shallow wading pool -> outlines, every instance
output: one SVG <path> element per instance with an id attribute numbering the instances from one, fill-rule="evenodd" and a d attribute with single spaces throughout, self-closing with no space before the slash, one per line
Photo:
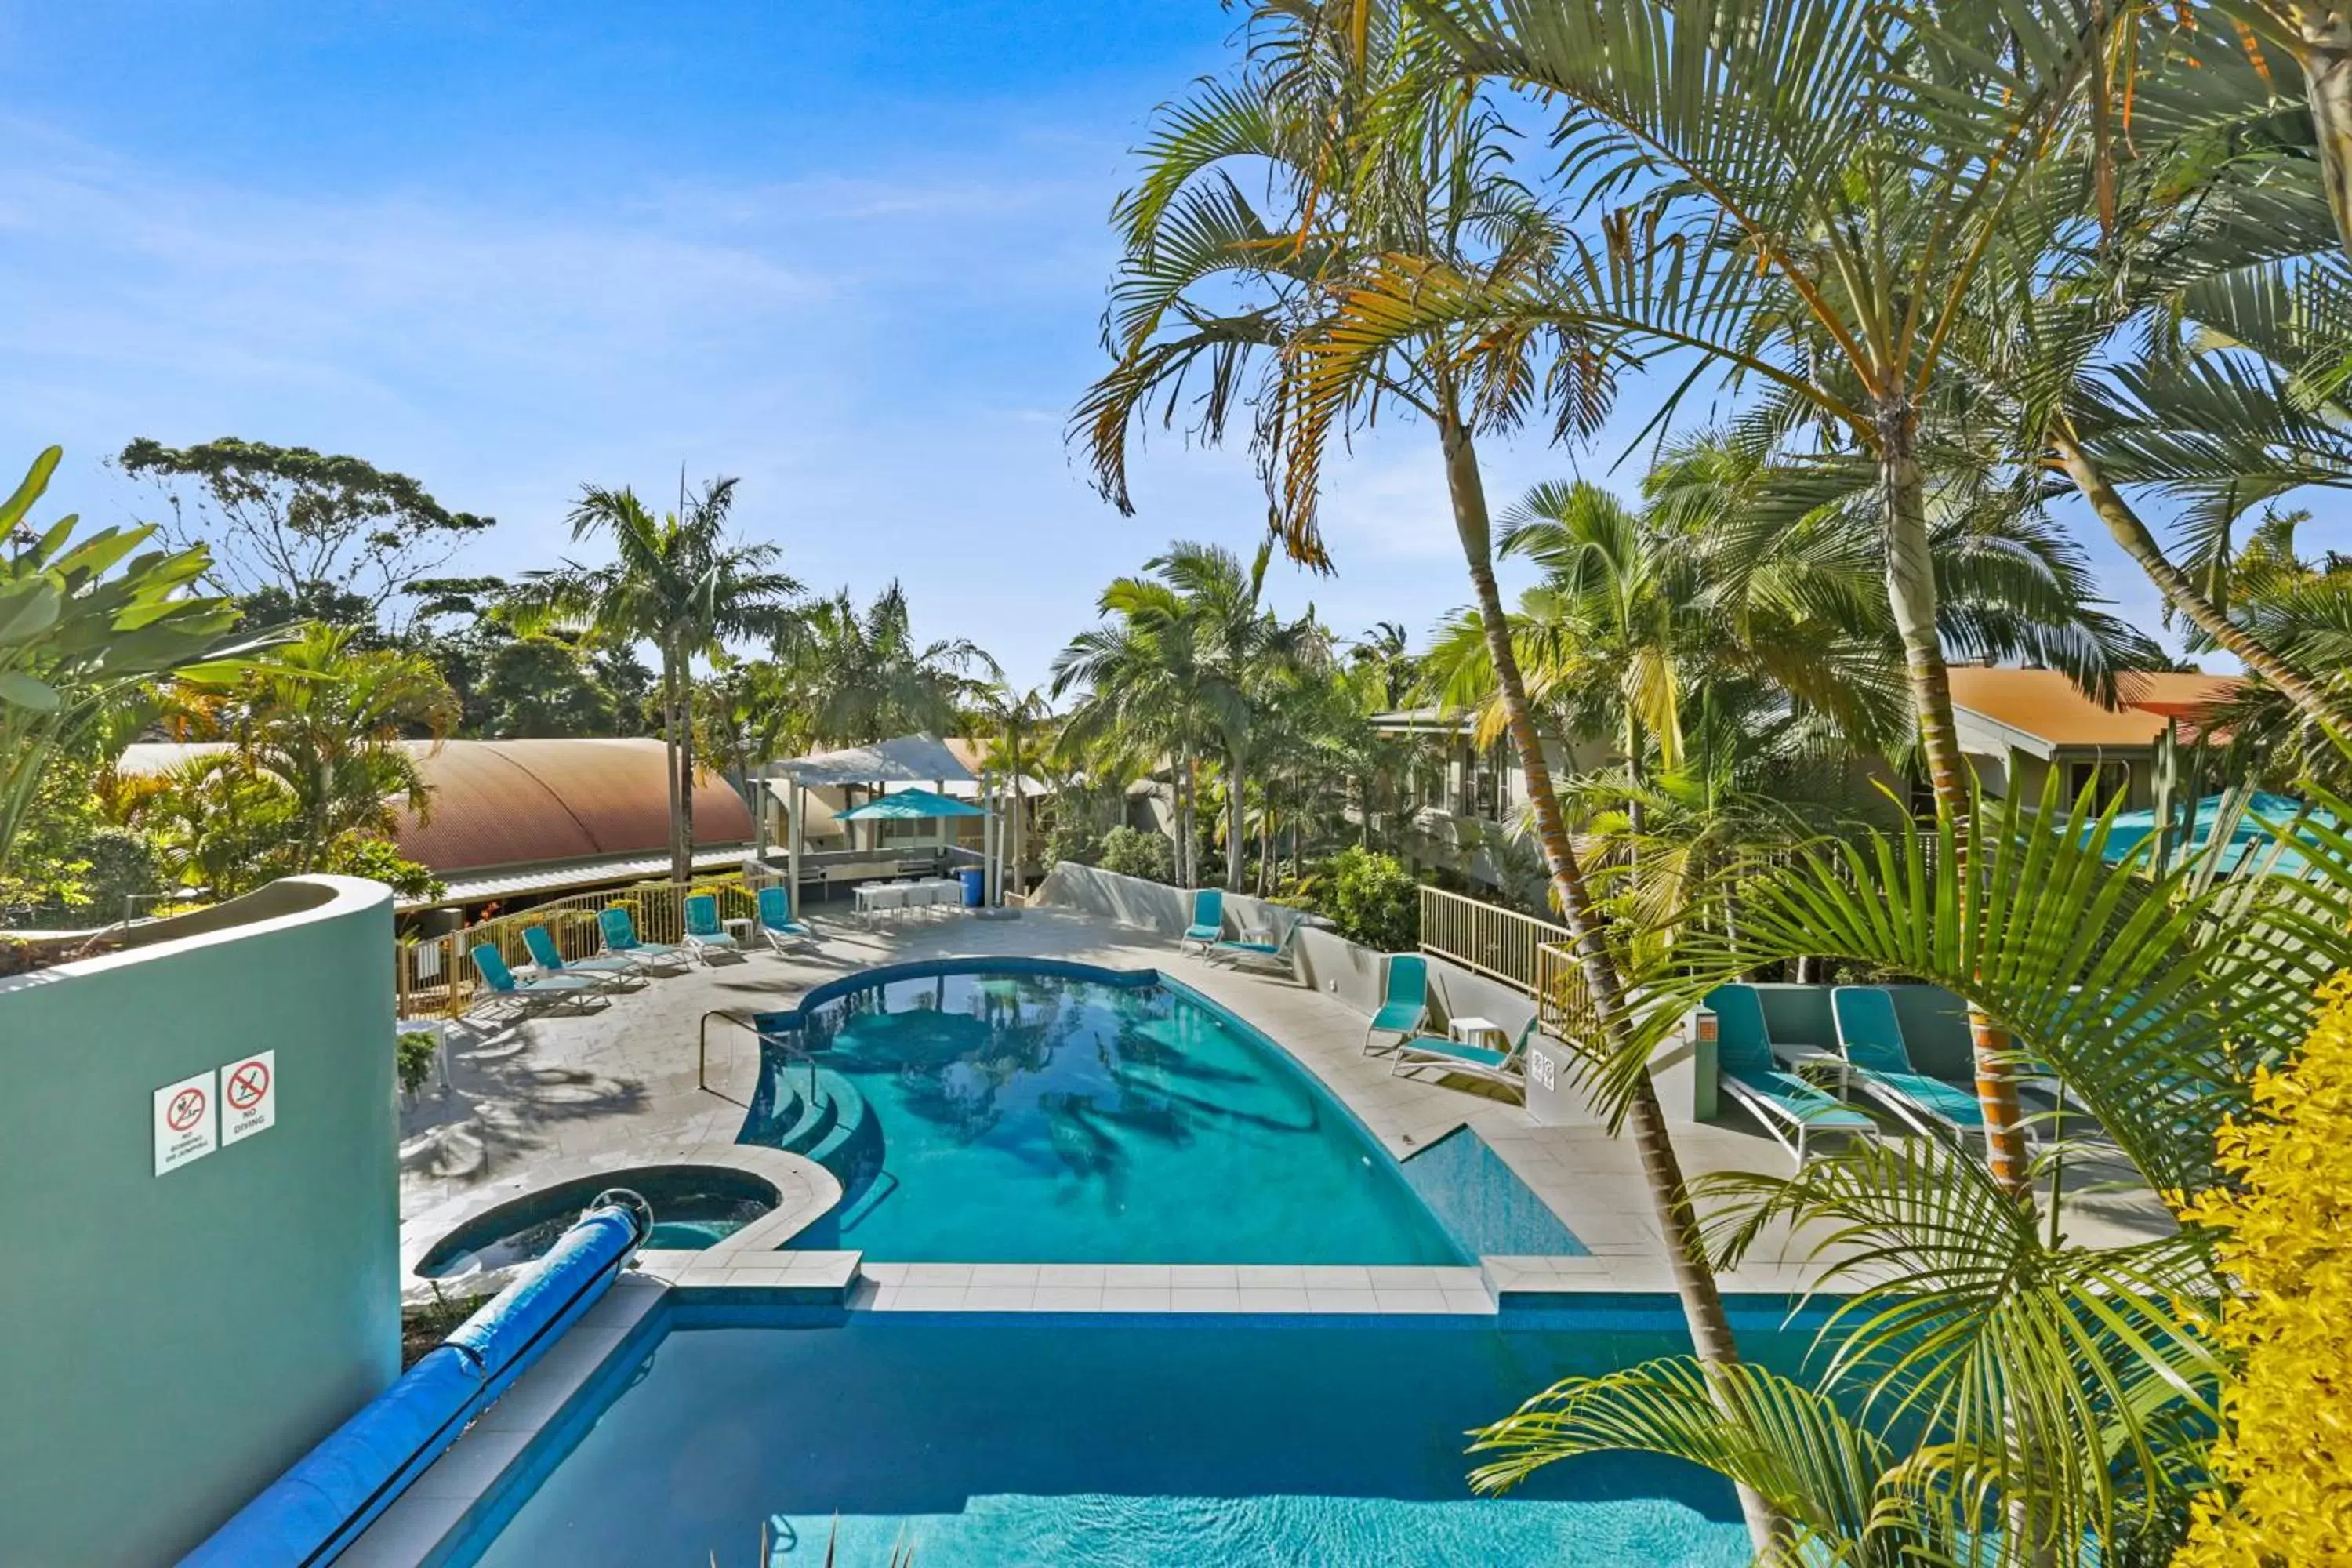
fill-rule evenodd
<path id="1" fill-rule="evenodd" d="M 894 1541 L 912 1545 L 919 1568 L 1001 1568 L 1004 1565 L 1317 1564 L 1320 1568 L 1391 1568 L 1406 1563 L 1574 1563 L 1581 1568 L 1733 1568 L 1749 1557 L 1730 1489 L 1691 1466 L 1638 1456 L 1593 1457 L 1550 1468 L 1504 1499 L 1473 1497 L 1463 1434 L 1564 1375 L 1612 1369 L 1688 1348 L 1664 1303 L 1626 1329 L 1550 1316 L 1508 1329 L 1489 1319 L 975 1316 L 673 1305 L 658 1310 L 480 1503 L 442 1562 L 500 1565 L 757 1563 L 764 1531 L 771 1564 L 824 1562 L 836 1515 L 843 1568 L 887 1562 Z M 1811 1334 L 1773 1328 L 1742 1334 L 1750 1356 L 1790 1367 Z"/>

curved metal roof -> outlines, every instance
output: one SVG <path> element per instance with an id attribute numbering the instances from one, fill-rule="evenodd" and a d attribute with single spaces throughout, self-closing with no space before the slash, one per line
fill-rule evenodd
<path id="1" fill-rule="evenodd" d="M 403 855 L 443 873 L 646 854 L 667 846 L 668 805 L 663 743 L 652 738 L 422 742 L 408 742 L 430 791 L 428 818 L 421 822 L 404 809 L 395 839 Z M 724 778 L 706 774 L 694 795 L 697 846 L 730 846 L 751 839 L 753 825 L 740 795 Z M 144 743 L 128 748 L 121 765 L 126 773 L 157 773 L 202 747 Z"/>

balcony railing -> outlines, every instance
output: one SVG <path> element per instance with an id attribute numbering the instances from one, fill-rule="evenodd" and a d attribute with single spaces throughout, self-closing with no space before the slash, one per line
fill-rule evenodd
<path id="1" fill-rule="evenodd" d="M 1569 934 L 1561 926 L 1425 885 L 1420 889 L 1422 950 L 1536 995 L 1538 980 L 1538 950 L 1548 942 L 1564 942 Z"/>
<path id="2" fill-rule="evenodd" d="M 1589 1037 L 1594 1026 L 1588 993 L 1563 926 L 1426 886 L 1421 888 L 1421 950 L 1513 986 L 1538 1001 L 1545 1030 L 1566 1040 Z"/>

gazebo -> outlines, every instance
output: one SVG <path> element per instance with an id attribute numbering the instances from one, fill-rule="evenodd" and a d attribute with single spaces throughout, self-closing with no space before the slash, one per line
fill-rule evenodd
<path id="1" fill-rule="evenodd" d="M 814 788 L 872 787 L 878 797 L 836 816 L 836 821 L 935 819 L 977 816 L 987 817 L 987 837 L 993 850 L 995 816 L 982 807 L 951 798 L 945 793 L 950 784 L 978 784 L 978 780 L 946 744 L 933 736 L 915 734 L 866 745 L 817 753 L 777 763 L 758 783 L 784 807 L 787 824 L 787 873 L 797 902 L 801 885 L 807 789 Z M 992 900 L 998 879 L 993 852 L 988 855 Z M 761 813 L 761 849 L 765 849 L 764 816 Z"/>

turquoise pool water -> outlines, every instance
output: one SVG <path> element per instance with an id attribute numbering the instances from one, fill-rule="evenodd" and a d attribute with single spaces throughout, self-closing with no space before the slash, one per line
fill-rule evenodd
<path id="1" fill-rule="evenodd" d="M 1303 1564 L 1327 1568 L 1560 1563 L 1590 1568 L 1734 1568 L 1749 1558 L 1729 1488 L 1680 1462 L 1631 1456 L 1593 1457 L 1553 1467 L 1506 1499 L 1472 1497 L 1462 1435 L 1564 1374 L 1618 1367 L 1687 1347 L 1679 1333 L 1571 1328 L 1506 1329 L 1480 1320 L 1024 1318 L 683 1307 L 647 1348 L 615 1358 L 582 1410 L 553 1426 L 454 1560 L 496 1566 L 756 1563 L 765 1528 L 769 1567 L 823 1562 L 837 1514 L 842 1568 L 886 1563 L 894 1540 L 912 1544 L 919 1568 Z M 1744 1334 L 1748 1353 L 1773 1362 L 1800 1356 L 1808 1334 Z"/>
<path id="2" fill-rule="evenodd" d="M 824 1073 L 845 1079 L 870 1114 L 871 1137 L 845 1175 L 851 1193 L 839 1213 L 796 1245 L 858 1248 L 876 1260 L 933 1261 L 1363 1264 L 1467 1264 L 1479 1252 L 1579 1252 L 1578 1243 L 1475 1138 L 1441 1147 L 1412 1181 L 1341 1106 L 1285 1054 L 1204 1000 L 1171 984 L 1122 984 L 1055 973 L 936 973 L 851 991 L 813 1009 L 802 1035 Z M 786 1137 L 797 1089 L 824 1079 L 774 1052 L 743 1141 Z"/>

